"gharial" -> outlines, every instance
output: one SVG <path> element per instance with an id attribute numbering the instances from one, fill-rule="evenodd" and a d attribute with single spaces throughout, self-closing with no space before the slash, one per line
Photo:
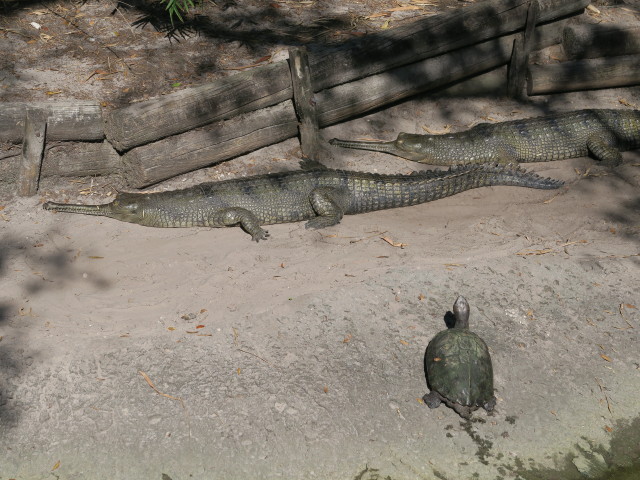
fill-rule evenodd
<path id="1" fill-rule="evenodd" d="M 607 165 L 614 166 L 622 162 L 622 151 L 640 148 L 640 110 L 602 109 L 586 109 L 533 118 L 495 123 L 481 123 L 468 130 L 452 134 L 426 135 L 400 133 L 395 141 L 379 142 L 331 139 L 332 145 L 348 148 L 384 152 L 417 162 L 438 165 L 489 163 L 542 162 L 592 155 Z"/>
<path id="2" fill-rule="evenodd" d="M 240 226 L 256 241 L 267 238 L 268 234 L 260 225 L 295 222 L 307 220 L 306 228 L 321 228 L 338 224 L 345 214 L 356 214 L 385 209 L 414 205 L 446 197 L 469 189 L 494 185 L 511 185 L 542 189 L 554 189 L 564 185 L 562 181 L 544 178 L 512 165 L 489 165 L 455 166 L 446 171 L 427 171 L 406 175 L 388 175 L 328 169 L 316 164 L 311 166 L 305 164 L 306 169 L 202 184 L 180 190 L 149 193 L 119 193 L 111 203 L 99 205 L 68 204 L 48 202 L 43 205 L 46 210 L 104 216 L 152 227 L 209 227 Z"/>
<path id="3" fill-rule="evenodd" d="M 469 305 L 465 297 L 459 296 L 452 307 L 456 322 L 452 328 L 439 332 L 428 344 L 424 358 L 427 381 L 431 391 L 422 398 L 430 408 L 436 408 L 443 402 L 458 413 L 462 417 L 468 419 L 473 411 L 480 407 L 491 413 L 497 401 L 494 395 L 492 363 L 487 345 L 479 336 L 469 330 Z"/>

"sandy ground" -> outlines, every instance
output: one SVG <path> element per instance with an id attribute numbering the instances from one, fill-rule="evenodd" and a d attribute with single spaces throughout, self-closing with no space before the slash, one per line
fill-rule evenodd
<path id="1" fill-rule="evenodd" d="M 10 200 L 3 211 L 0 267 L 2 380 L 0 478 L 161 478 L 323 478 L 461 479 L 528 478 L 522 470 L 558 466 L 568 458 L 585 471 L 609 458 L 588 453 L 608 445 L 640 415 L 638 355 L 640 259 L 640 154 L 627 151 L 623 165 L 609 170 L 586 158 L 530 165 L 535 172 L 567 182 L 558 192 L 506 187 L 482 188 L 420 206 L 347 217 L 338 226 L 319 231 L 306 231 L 301 223 L 270 226 L 271 239 L 255 245 L 241 229 L 153 229 L 97 217 L 55 214 L 41 210 L 40 199 Z M 429 410 L 419 399 L 427 391 L 422 358 L 429 339 L 444 326 L 443 317 L 459 293 L 471 302 L 471 327 L 487 341 L 493 356 L 498 404 L 493 417 L 479 411 L 467 425 L 450 409 Z M 323 131 L 323 137 L 369 135 L 393 139 L 398 131 L 420 131 L 422 126 L 464 128 L 483 115 L 500 120 L 583 106 L 620 107 L 619 99 L 640 104 L 639 89 L 565 95 L 524 105 L 494 98 L 417 100 Z M 333 150 L 332 167 L 405 172 L 422 166 L 381 154 Z M 239 165 L 294 156 L 295 139 L 231 162 Z M 189 177 L 214 177 L 218 166 Z M 382 236 L 406 245 L 392 247 Z"/>
<path id="2" fill-rule="evenodd" d="M 41 209 L 44 199 L 101 203 L 112 189 L 111 178 L 78 183 L 46 179 L 36 199 L 0 198 L 0 479 L 277 479 L 553 479 L 591 478 L 607 467 L 640 459 L 640 367 L 638 349 L 640 315 L 640 151 L 624 153 L 624 164 L 610 170 L 587 158 L 527 165 L 530 170 L 567 182 L 558 192 L 506 187 L 481 188 L 420 206 L 345 217 L 340 225 L 319 231 L 305 230 L 303 223 L 270 226 L 271 239 L 256 244 L 240 229 L 153 229 L 102 218 L 50 213 Z M 500 121 L 580 108 L 640 108 L 640 87 L 543 97 L 524 104 L 491 96 L 468 98 L 423 97 L 323 131 L 323 137 L 394 139 L 398 132 L 461 130 L 481 121 Z M 423 366 L 424 350 L 430 338 L 445 327 L 444 316 L 460 293 L 471 303 L 471 328 L 489 344 L 494 364 L 497 407 L 493 416 L 479 410 L 468 424 L 445 406 L 430 411 L 420 400 L 427 391 Z M 294 139 L 174 180 L 158 188 L 175 188 L 209 180 L 297 168 L 299 143 Z M 335 168 L 404 173 L 428 167 L 386 155 L 327 148 L 325 162 Z"/>

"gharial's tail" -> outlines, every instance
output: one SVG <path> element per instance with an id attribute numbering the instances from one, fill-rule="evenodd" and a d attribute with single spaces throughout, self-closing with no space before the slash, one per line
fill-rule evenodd
<path id="1" fill-rule="evenodd" d="M 449 168 L 448 174 L 452 175 L 461 174 L 459 175 L 470 174 L 475 180 L 473 187 L 500 185 L 505 185 L 518 186 L 541 189 L 556 189 L 564 185 L 564 181 L 542 177 L 532 172 L 529 172 L 515 164 L 479 164 L 477 165 L 456 165 Z"/>

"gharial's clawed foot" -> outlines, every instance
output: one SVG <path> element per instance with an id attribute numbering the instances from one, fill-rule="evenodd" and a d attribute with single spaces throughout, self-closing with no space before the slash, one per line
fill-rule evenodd
<path id="1" fill-rule="evenodd" d="M 263 229 L 259 229 L 259 230 L 252 234 L 252 240 L 256 242 L 258 242 L 261 240 L 266 240 L 270 236 L 269 232 Z"/>

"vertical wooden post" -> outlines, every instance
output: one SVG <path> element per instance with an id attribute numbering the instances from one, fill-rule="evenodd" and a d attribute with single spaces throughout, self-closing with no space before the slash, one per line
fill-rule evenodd
<path id="1" fill-rule="evenodd" d="M 45 112 L 39 109 L 27 108 L 25 119 L 21 161 L 18 174 L 17 191 L 17 195 L 22 196 L 34 196 L 37 192 L 45 142 L 47 118 Z"/>
<path id="2" fill-rule="evenodd" d="M 311 81 L 311 77 L 307 52 L 305 47 L 293 47 L 289 49 L 289 58 L 292 83 L 294 104 L 299 122 L 299 128 L 301 147 L 303 156 L 314 161 L 319 161 L 320 147 L 318 120 Z"/>
<path id="3" fill-rule="evenodd" d="M 514 43 L 511 60 L 510 59 L 508 78 L 508 96 L 514 98 L 525 98 L 525 93 L 526 73 L 529 55 L 531 51 L 533 44 L 534 29 L 539 17 L 540 7 L 538 0 L 530 0 L 527 12 L 527 16 L 523 33 L 517 37 Z"/>

